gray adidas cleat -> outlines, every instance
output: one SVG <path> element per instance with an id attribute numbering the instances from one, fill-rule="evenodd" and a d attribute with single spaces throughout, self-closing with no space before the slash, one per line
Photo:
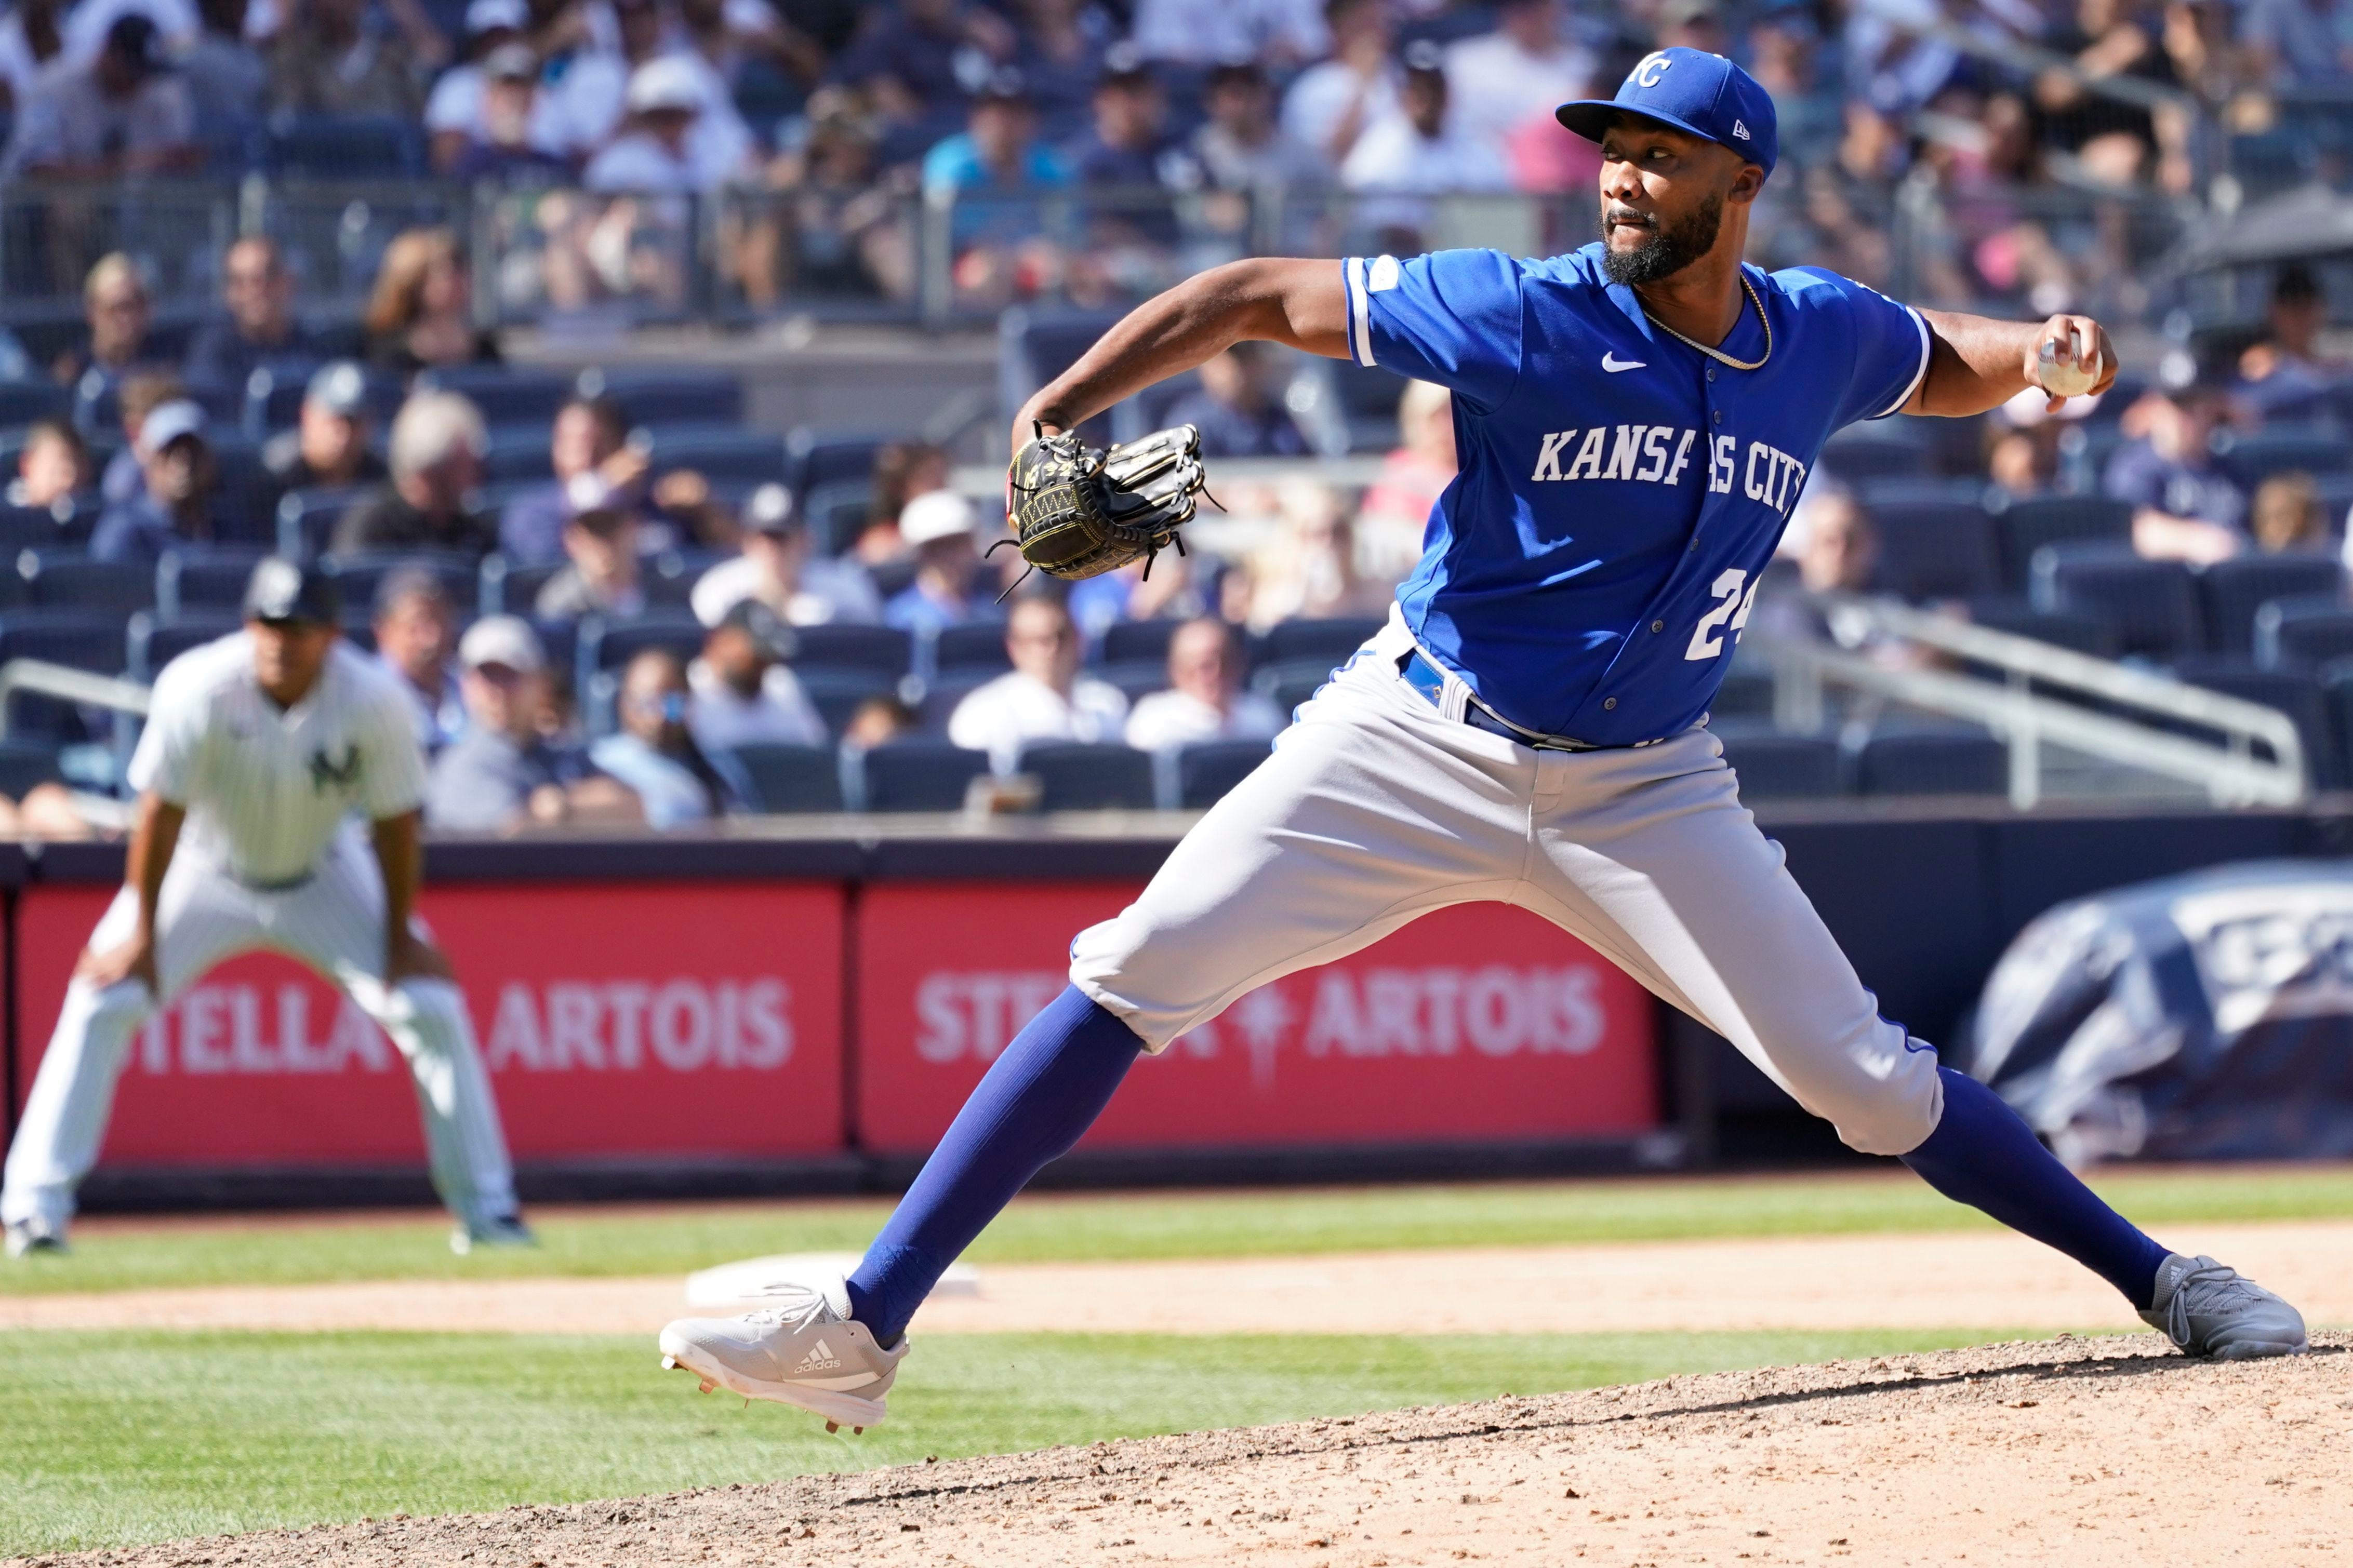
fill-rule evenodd
<path id="1" fill-rule="evenodd" d="M 36 1255 L 62 1255 L 69 1250 L 64 1228 L 41 1218 L 7 1223 L 5 1229 L 5 1246 L 6 1256 L 11 1258 L 21 1258 Z"/>
<path id="2" fill-rule="evenodd" d="M 659 1336 L 664 1369 L 683 1369 L 697 1374 L 706 1394 L 718 1385 L 742 1396 L 796 1405 L 827 1418 L 828 1431 L 845 1424 L 860 1430 L 883 1421 L 886 1397 L 910 1343 L 904 1336 L 893 1349 L 881 1349 L 865 1326 L 850 1320 L 847 1287 L 839 1275 L 819 1281 L 775 1284 L 761 1293 L 771 1304 L 729 1319 L 683 1319 L 670 1323 Z"/>
<path id="3" fill-rule="evenodd" d="M 2301 1354 L 2309 1351 L 2304 1319 L 2288 1302 L 2210 1258 L 2170 1254 L 2158 1269 L 2152 1308 L 2139 1315 L 2162 1332 L 2186 1355 L 2229 1360 Z"/>
<path id="4" fill-rule="evenodd" d="M 478 1248 L 513 1248 L 536 1247 L 536 1236 L 516 1213 L 510 1213 L 461 1221 L 452 1231 L 448 1243 L 453 1253 L 464 1257 Z"/>

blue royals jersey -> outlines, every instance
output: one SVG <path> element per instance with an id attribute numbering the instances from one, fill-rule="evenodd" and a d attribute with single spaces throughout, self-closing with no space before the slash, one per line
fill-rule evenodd
<path id="1" fill-rule="evenodd" d="M 1607 281 L 1598 244 L 1556 258 L 1525 261 L 1485 250 L 1345 260 L 1352 357 L 1451 389 L 1460 470 L 1431 510 L 1420 563 L 1398 592 L 1405 620 L 1424 651 L 1461 678 L 1483 704 L 1522 728 L 1611 745 L 1661 739 L 1701 720 L 1712 701 L 1791 507 L 1827 437 L 1850 422 L 1895 413 L 1925 375 L 1930 337 L 1917 313 L 1857 283 L 1819 269 L 1744 269 L 1770 319 L 1771 344 L 1747 300 L 1720 353 L 1763 367 L 1746 372 L 1722 365 L 1650 322 L 1631 289 Z"/>

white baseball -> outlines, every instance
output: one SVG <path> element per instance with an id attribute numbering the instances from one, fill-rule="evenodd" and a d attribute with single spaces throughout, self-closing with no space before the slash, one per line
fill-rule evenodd
<path id="1" fill-rule="evenodd" d="M 2088 360 L 2084 359 L 2084 346 L 2074 342 L 2071 333 L 2071 343 L 2075 354 L 2064 363 L 2058 358 L 2058 339 L 2046 339 L 2041 345 L 2038 356 L 2038 382 L 2043 390 L 2054 396 L 2070 397 L 2087 395 L 2096 383 L 2102 367 L 2102 357 L 2096 347 L 2090 347 Z"/>

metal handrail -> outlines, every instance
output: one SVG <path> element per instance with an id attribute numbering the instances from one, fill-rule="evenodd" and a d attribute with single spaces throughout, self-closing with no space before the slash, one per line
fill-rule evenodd
<path id="1" fill-rule="evenodd" d="M 1775 720 L 1785 728 L 1810 731 L 1822 722 L 1821 684 L 1829 681 L 1987 726 L 2010 746 L 2010 799 L 2020 807 L 2032 806 L 2041 797 L 2042 748 L 2045 742 L 2202 787 L 2218 805 L 2298 805 L 2311 794 L 2302 739 L 2291 719 L 2274 709 L 2024 637 L 1969 625 L 1887 598 L 1823 594 L 1813 600 L 1841 628 L 1879 632 L 2003 671 L 2002 685 L 1942 670 L 1894 668 L 1841 647 L 1758 635 L 1756 648 L 1776 666 Z M 2158 720 L 2219 731 L 2219 744 L 2041 695 L 2035 686 L 2064 688 Z"/>
<path id="2" fill-rule="evenodd" d="M 152 694 L 149 685 L 119 678 L 105 676 L 49 661 L 21 657 L 0 664 L 0 715 L 5 715 L 8 702 L 20 692 L 31 692 L 144 717 L 149 711 Z"/>

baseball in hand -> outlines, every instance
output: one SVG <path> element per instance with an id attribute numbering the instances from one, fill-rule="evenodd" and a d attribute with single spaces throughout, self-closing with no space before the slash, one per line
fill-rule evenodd
<path id="1" fill-rule="evenodd" d="M 2101 355 L 2095 346 L 2082 343 L 2078 335 L 2069 333 L 2069 357 L 2063 361 L 2059 357 L 2060 339 L 2047 339 L 2039 346 L 2037 380 L 2042 389 L 2055 397 L 2071 397 L 2087 395 L 2096 383 L 2101 368 Z"/>

